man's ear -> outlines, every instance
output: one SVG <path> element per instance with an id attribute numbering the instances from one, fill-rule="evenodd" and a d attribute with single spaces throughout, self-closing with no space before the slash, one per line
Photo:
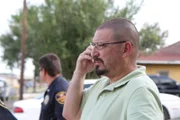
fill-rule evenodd
<path id="1" fill-rule="evenodd" d="M 132 50 L 132 46 L 133 47 L 131 42 L 127 41 L 125 44 L 123 53 L 123 57 L 125 57 L 131 54 Z"/>
<path id="2" fill-rule="evenodd" d="M 45 76 L 47 73 L 45 69 L 43 69 L 43 75 Z"/>

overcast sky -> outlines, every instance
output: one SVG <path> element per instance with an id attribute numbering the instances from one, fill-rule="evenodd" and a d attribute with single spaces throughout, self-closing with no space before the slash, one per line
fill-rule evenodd
<path id="1" fill-rule="evenodd" d="M 180 40 L 179 30 L 178 29 L 180 26 L 180 18 L 179 13 L 180 9 L 179 4 L 180 6 L 180 0 L 144 0 L 144 3 L 139 13 L 135 16 L 135 20 L 138 30 L 140 30 L 140 29 L 144 23 L 147 23 L 152 24 L 156 22 L 158 22 L 162 30 L 168 30 L 169 34 L 169 36 L 165 42 L 167 46 L 174 43 Z M 17 12 L 19 8 L 22 8 L 23 4 L 23 0 L 0 0 L 0 16 L 1 14 L 0 23 L 0 34 L 2 34 L 8 32 L 9 28 L 8 27 L 8 22 L 10 19 L 12 14 L 18 13 Z M 32 65 L 31 60 L 27 62 L 25 75 L 32 76 L 34 67 Z M 1 66 L 0 72 L 10 72 L 10 70 L 8 70 L 5 64 L 5 63 L 0 60 L 0 68 Z M 40 4 L 43 0 L 26 0 L 30 3 L 35 4 Z M 20 73 L 19 69 L 17 69 L 13 70 L 14 73 L 19 75 Z M 125 0 L 118 0 L 118 2 L 116 2 L 120 5 L 124 3 L 122 2 Z M 2 48 L 0 48 L 0 55 L 2 55 Z"/>

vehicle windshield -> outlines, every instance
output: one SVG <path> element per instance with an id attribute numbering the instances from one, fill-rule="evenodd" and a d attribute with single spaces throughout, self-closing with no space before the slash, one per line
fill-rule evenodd
<path id="1" fill-rule="evenodd" d="M 175 84 L 175 81 L 169 78 L 163 77 L 165 78 L 161 78 L 161 83 L 170 83 Z"/>

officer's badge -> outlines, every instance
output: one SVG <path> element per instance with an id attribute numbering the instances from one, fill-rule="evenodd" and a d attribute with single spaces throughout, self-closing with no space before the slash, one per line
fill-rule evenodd
<path id="1" fill-rule="evenodd" d="M 0 101 L 0 106 L 7 109 L 7 108 L 1 100 Z"/>
<path id="2" fill-rule="evenodd" d="M 64 104 L 66 96 L 66 92 L 58 92 L 55 97 L 57 102 L 61 104 Z"/>
<path id="3" fill-rule="evenodd" d="M 49 101 L 49 95 L 46 95 L 44 99 L 44 104 L 46 105 Z"/>

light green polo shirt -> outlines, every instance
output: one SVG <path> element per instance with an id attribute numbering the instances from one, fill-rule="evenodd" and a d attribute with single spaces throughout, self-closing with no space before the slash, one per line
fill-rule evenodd
<path id="1" fill-rule="evenodd" d="M 83 96 L 81 107 L 82 111 L 81 118 L 81 120 L 163 120 L 163 112 L 161 103 L 159 97 L 159 93 L 157 88 L 153 81 L 146 75 L 145 70 L 146 68 L 142 66 L 138 66 L 138 69 L 130 73 L 126 76 L 119 80 L 115 83 L 108 85 L 109 81 L 109 79 L 105 77 L 102 78 L 98 81 L 91 87 L 90 88 L 85 90 Z"/>

